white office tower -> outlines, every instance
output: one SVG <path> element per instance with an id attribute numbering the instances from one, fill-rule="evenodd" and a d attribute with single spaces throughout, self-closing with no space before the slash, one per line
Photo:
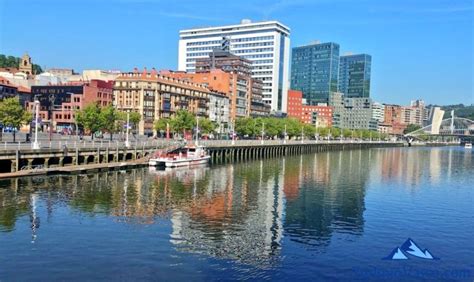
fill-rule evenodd
<path id="1" fill-rule="evenodd" d="M 189 29 L 180 31 L 179 49 L 178 58 L 178 68 L 180 71 L 195 72 L 195 60 L 198 58 L 207 58 L 213 49 L 222 49 L 227 50 L 234 54 L 252 61 L 252 77 L 259 79 L 263 82 L 263 100 L 270 105 L 272 110 L 286 112 L 287 106 L 287 95 L 289 84 L 290 29 L 284 25 L 276 21 L 271 21 L 257 22 L 253 23 L 249 20 L 242 20 L 241 24 L 216 27 Z"/>

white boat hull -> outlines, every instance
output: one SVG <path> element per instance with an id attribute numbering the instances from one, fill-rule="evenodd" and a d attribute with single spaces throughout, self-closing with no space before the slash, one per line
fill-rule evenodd
<path id="1" fill-rule="evenodd" d="M 209 162 L 210 156 L 202 156 L 204 157 L 194 158 L 180 158 L 174 159 L 162 158 L 152 159 L 149 161 L 149 165 L 152 166 L 163 166 L 172 168 L 173 167 L 177 167 L 190 166 L 197 165 L 206 164 Z"/>

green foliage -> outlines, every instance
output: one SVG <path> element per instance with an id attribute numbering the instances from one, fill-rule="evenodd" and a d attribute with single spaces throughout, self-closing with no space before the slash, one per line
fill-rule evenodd
<path id="1" fill-rule="evenodd" d="M 243 135 L 247 135 L 251 136 L 254 135 L 256 123 L 255 125 L 255 119 L 248 117 L 244 118 L 238 118 L 235 123 L 235 128 L 234 130 L 238 133 L 239 133 Z"/>
<path id="2" fill-rule="evenodd" d="M 129 121 L 131 128 L 136 128 L 136 125 L 140 122 L 141 118 L 141 115 L 137 112 L 128 112 L 129 116 Z M 119 111 L 117 113 L 117 124 L 118 128 L 123 128 L 123 127 L 127 122 L 127 112 Z"/>
<path id="3" fill-rule="evenodd" d="M 176 114 L 176 116 L 172 119 L 171 120 L 171 126 L 174 132 L 181 132 L 185 130 L 190 130 L 194 127 L 195 123 L 195 119 L 194 115 L 189 112 L 185 110 L 179 110 Z"/>
<path id="4" fill-rule="evenodd" d="M 345 129 L 341 130 L 343 131 L 343 136 L 344 138 L 348 138 L 352 137 L 352 131 L 349 129 Z"/>
<path id="5" fill-rule="evenodd" d="M 294 136 L 301 135 L 301 129 L 303 125 L 298 119 L 294 118 L 285 118 L 283 122 L 283 126 L 286 125 L 286 130 L 287 134 L 290 138 Z"/>
<path id="6" fill-rule="evenodd" d="M 141 115 L 137 112 L 130 112 L 129 118 L 129 122 L 135 127 L 140 121 L 141 119 Z"/>
<path id="7" fill-rule="evenodd" d="M 417 130 L 421 128 L 421 126 L 414 124 L 410 124 L 404 129 L 403 133 L 406 134 Z"/>
<path id="8" fill-rule="evenodd" d="M 316 127 L 313 125 L 309 124 L 305 124 L 303 127 L 303 130 L 305 137 L 311 137 L 315 136 L 316 132 Z"/>
<path id="9" fill-rule="evenodd" d="M 200 118 L 199 121 L 199 125 L 200 133 L 204 134 L 208 134 L 212 132 L 216 129 L 217 125 L 207 118 Z"/>
<path id="10" fill-rule="evenodd" d="M 7 98 L 3 99 L 0 103 L 0 122 L 5 126 L 10 126 L 18 129 L 24 124 L 29 123 L 32 119 L 32 114 L 29 112 L 24 110 L 19 101 L 18 97 L 11 98 Z M 15 142 L 15 130 L 13 136 Z"/>
<path id="11" fill-rule="evenodd" d="M 110 140 L 112 140 L 112 135 L 117 131 L 119 127 L 118 128 L 117 122 L 119 115 L 115 108 L 111 105 L 106 106 L 100 109 L 99 118 L 99 124 L 102 125 L 102 129 L 109 133 L 110 135 Z"/>
<path id="12" fill-rule="evenodd" d="M 154 124 L 154 130 L 158 132 L 159 131 L 166 131 L 167 128 L 167 124 L 171 124 L 171 120 L 168 118 L 162 118 L 160 119 L 155 121 Z"/>
<path id="13" fill-rule="evenodd" d="M 282 119 L 274 118 L 265 118 L 261 121 L 265 123 L 265 135 L 272 137 L 282 135 L 284 131 L 284 126 L 283 121 Z M 261 125 L 260 128 L 260 136 L 261 134 Z"/>
<path id="14" fill-rule="evenodd" d="M 102 118 L 104 117 L 101 113 L 101 108 L 95 103 L 90 103 L 90 104 L 86 106 L 83 110 L 76 111 L 76 119 L 77 123 L 83 127 L 86 130 L 92 133 L 93 133 L 103 128 Z"/>
<path id="15" fill-rule="evenodd" d="M 455 105 L 451 105 L 441 106 L 441 109 L 445 111 L 444 118 L 442 119 L 446 119 L 451 117 L 451 110 L 454 110 L 454 113 L 455 117 L 459 117 L 466 118 L 473 120 L 474 120 L 474 105 L 470 105 L 468 106 L 461 104 L 457 104 Z"/>
<path id="16" fill-rule="evenodd" d="M 1 54 L 0 55 L 0 67 L 4 67 L 17 68 L 19 67 L 21 60 L 21 58 L 12 56 L 8 56 Z M 42 68 L 38 65 L 37 64 L 33 64 L 32 66 L 33 70 L 33 74 L 39 74 L 43 72 Z"/>

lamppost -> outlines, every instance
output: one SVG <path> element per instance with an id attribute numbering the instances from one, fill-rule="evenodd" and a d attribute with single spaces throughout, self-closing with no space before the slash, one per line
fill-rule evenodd
<path id="1" fill-rule="evenodd" d="M 129 117 L 130 119 L 129 115 L 130 115 L 128 111 L 127 113 L 127 117 L 126 132 L 126 136 L 125 147 L 129 148 L 130 147 L 129 136 L 129 126 L 130 128 L 129 121 Z"/>
<path id="2" fill-rule="evenodd" d="M 53 121 L 53 112 L 54 102 L 56 98 L 54 94 L 50 94 L 49 97 L 49 122 L 50 120 L 49 128 L 49 141 L 53 140 L 52 139 Z"/>
<path id="3" fill-rule="evenodd" d="M 32 145 L 32 149 L 40 149 L 38 141 L 38 129 L 39 115 L 39 111 L 40 103 L 36 98 L 34 102 L 35 112 L 35 137 L 34 141 Z"/>
<path id="4" fill-rule="evenodd" d="M 286 144 L 287 134 L 287 126 L 285 123 L 284 128 L 284 138 L 283 143 Z"/>
<path id="5" fill-rule="evenodd" d="M 232 129 L 232 140 L 231 144 L 234 145 L 235 145 L 235 121 L 231 123 Z"/>
<path id="6" fill-rule="evenodd" d="M 262 130 L 261 134 L 262 134 L 261 139 L 261 143 L 263 146 L 264 142 L 264 128 L 265 124 L 266 123 L 262 122 Z"/>
<path id="7" fill-rule="evenodd" d="M 301 143 L 305 142 L 304 141 L 304 126 L 302 126 L 301 129 Z"/>

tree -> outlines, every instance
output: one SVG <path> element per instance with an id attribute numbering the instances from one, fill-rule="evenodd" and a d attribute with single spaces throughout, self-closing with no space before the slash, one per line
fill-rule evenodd
<path id="1" fill-rule="evenodd" d="M 204 134 L 208 134 L 212 132 L 216 129 L 216 124 L 211 121 L 210 119 L 206 118 L 200 118 L 199 121 L 199 128 L 200 132 Z"/>
<path id="2" fill-rule="evenodd" d="M 297 136 L 301 134 L 301 130 L 302 124 L 298 119 L 294 118 L 286 118 L 283 123 L 283 127 L 285 124 L 287 128 L 287 135 L 290 137 Z"/>
<path id="3" fill-rule="evenodd" d="M 264 119 L 265 125 L 265 134 L 269 136 L 275 136 L 282 135 L 282 134 L 284 130 L 283 119 L 273 118 L 266 118 Z"/>
<path id="4" fill-rule="evenodd" d="M 171 120 L 171 125 L 174 131 L 179 132 L 187 130 L 191 130 L 194 127 L 195 123 L 195 119 L 194 115 L 189 112 L 185 110 L 179 110 L 176 114 L 176 116 L 172 119 Z"/>
<path id="5" fill-rule="evenodd" d="M 102 126 L 101 130 L 102 129 L 109 133 L 110 135 L 110 139 L 112 142 L 113 134 L 113 133 L 117 131 L 117 121 L 119 116 L 117 111 L 116 110 L 112 105 L 108 105 L 107 107 L 101 108 L 100 109 L 99 119 L 101 120 L 99 122 Z"/>
<path id="6" fill-rule="evenodd" d="M 307 137 L 314 137 L 315 133 L 316 133 L 316 129 L 314 125 L 310 124 L 304 124 L 303 129 L 304 135 Z"/>
<path id="7" fill-rule="evenodd" d="M 168 124 L 171 124 L 171 120 L 168 118 L 161 118 L 157 120 L 155 120 L 154 125 L 154 129 L 157 131 L 165 131 L 167 128 Z"/>
<path id="8" fill-rule="evenodd" d="M 31 121 L 33 115 L 29 112 L 24 110 L 19 101 L 19 97 L 13 97 L 11 98 L 6 98 L 0 102 L 0 122 L 5 126 L 9 126 L 13 128 L 13 141 L 16 142 L 16 130 L 20 128 L 24 124 L 26 124 Z"/>
<path id="9" fill-rule="evenodd" d="M 414 124 L 410 124 L 404 129 L 403 133 L 406 134 L 417 130 L 421 128 L 421 126 L 419 125 Z"/>
<path id="10" fill-rule="evenodd" d="M 121 112 L 117 112 L 117 115 L 118 127 L 123 128 L 127 121 L 127 113 L 129 113 L 129 122 L 131 126 L 131 128 L 136 129 L 136 125 L 140 122 L 141 118 L 141 115 L 137 112 L 127 112 L 119 111 Z"/>
<path id="11" fill-rule="evenodd" d="M 251 118 L 247 117 L 245 118 L 237 118 L 235 122 L 235 126 L 234 130 L 238 133 L 244 135 L 248 135 L 250 136 L 254 134 L 255 122 L 255 120 Z"/>
<path id="12" fill-rule="evenodd" d="M 80 110 L 76 112 L 76 120 L 79 125 L 83 126 L 83 128 L 87 130 L 91 133 L 92 133 L 92 140 L 93 138 L 93 133 L 103 128 L 103 124 L 101 122 L 101 108 L 95 103 L 90 103 L 90 104 L 86 106 L 83 110 Z"/>
<path id="13" fill-rule="evenodd" d="M 129 120 L 133 127 L 134 129 L 139 122 L 140 122 L 141 118 L 141 117 L 140 113 L 136 112 L 130 112 Z"/>

